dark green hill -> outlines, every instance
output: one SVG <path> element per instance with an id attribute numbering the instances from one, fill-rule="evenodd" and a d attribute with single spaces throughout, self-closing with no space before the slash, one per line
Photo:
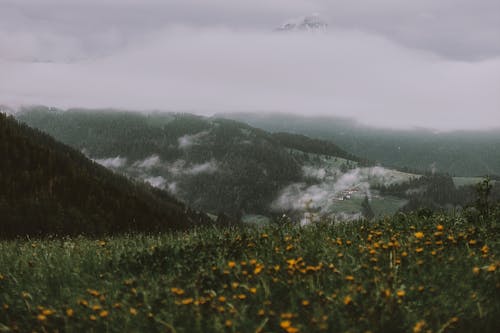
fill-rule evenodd
<path id="1" fill-rule="evenodd" d="M 319 139 L 331 141 L 343 149 L 355 155 L 372 161 L 379 162 L 388 167 L 403 169 L 417 170 L 422 173 L 431 169 L 457 176 L 469 176 L 500 175 L 500 130 L 437 132 L 425 129 L 400 130 L 375 128 L 362 125 L 351 119 L 335 117 L 319 116 L 300 116 L 291 114 L 273 113 L 266 114 L 258 113 L 234 113 L 219 115 L 225 118 L 237 120 L 267 131 L 296 133 Z"/>
<path id="2" fill-rule="evenodd" d="M 174 228 L 184 228 L 207 220 L 206 215 L 194 213 L 165 192 L 140 183 L 133 183 L 126 179 L 87 159 L 83 154 L 63 144 L 56 141 L 46 134 L 19 123 L 13 118 L 0 113 L 0 237 L 7 237 L 27 235 L 68 234 L 97 234 L 132 231 L 153 231 Z"/>
<path id="3" fill-rule="evenodd" d="M 290 148 L 308 153 L 340 157 L 359 161 L 359 159 L 329 142 L 283 133 L 274 135 L 240 122 L 219 118 L 209 118 L 187 114 L 165 113 L 149 113 L 145 114 L 120 111 L 107 112 L 103 110 L 70 110 L 66 111 L 37 107 L 25 110 L 17 115 L 18 119 L 51 135 L 57 139 L 83 152 L 91 158 L 121 173 L 150 182 L 160 188 L 168 190 L 177 197 L 195 208 L 212 213 L 224 212 L 234 216 L 245 214 L 265 214 L 269 212 L 270 204 L 284 187 L 303 180 L 303 161 L 295 154 L 290 153 Z"/>

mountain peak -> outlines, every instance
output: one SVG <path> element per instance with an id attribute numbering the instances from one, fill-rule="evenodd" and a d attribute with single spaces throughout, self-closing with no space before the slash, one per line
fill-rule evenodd
<path id="1" fill-rule="evenodd" d="M 289 20 L 281 25 L 275 30 L 280 31 L 303 31 L 320 32 L 324 32 L 328 29 L 328 24 L 322 20 L 318 13 L 314 13 L 310 15 Z"/>

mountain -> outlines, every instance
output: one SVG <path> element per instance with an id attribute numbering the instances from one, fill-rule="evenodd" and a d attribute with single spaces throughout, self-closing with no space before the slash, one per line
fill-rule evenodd
<path id="1" fill-rule="evenodd" d="M 183 228 L 208 221 L 208 217 L 191 210 L 165 192 L 140 183 L 134 183 L 114 173 L 86 158 L 83 154 L 55 140 L 48 135 L 17 122 L 13 117 L 0 114 L 0 222 L 0 237 L 11 237 L 29 235 L 42 235 L 55 234 L 62 235 L 83 233 L 93 235 L 117 232 L 138 231 L 156 231 L 174 228 Z"/>
<path id="2" fill-rule="evenodd" d="M 275 113 L 235 113 L 231 114 L 221 114 L 217 116 L 247 123 L 252 126 L 272 132 L 288 132 L 305 135 L 310 137 L 333 142 L 341 148 L 357 156 L 391 167 L 421 173 L 432 171 L 467 177 L 489 175 L 500 175 L 500 130 L 478 131 L 461 131 L 439 132 L 423 129 L 403 130 L 374 128 L 360 124 L 351 119 L 345 118 L 322 116 L 300 116 L 291 114 Z"/>
<path id="3" fill-rule="evenodd" d="M 59 140 L 81 151 L 98 163 L 126 176 L 142 180 L 167 191 L 194 208 L 215 214 L 223 212 L 236 217 L 257 214 L 267 215 L 289 209 L 290 205 L 281 205 L 276 203 L 290 185 L 297 184 L 310 184 L 325 181 L 315 176 L 322 175 L 334 181 L 340 174 L 367 163 L 343 150 L 333 143 L 285 133 L 272 134 L 236 121 L 218 118 L 209 118 L 187 114 L 165 113 L 154 113 L 144 114 L 131 112 L 98 110 L 72 110 L 64 111 L 38 107 L 25 110 L 17 115 L 18 119 L 53 136 Z M 297 197 L 299 201 L 295 206 L 303 205 L 302 199 Z"/>
<path id="4" fill-rule="evenodd" d="M 215 214 L 223 213 L 245 221 L 263 221 L 265 217 L 286 215 L 306 223 L 327 216 L 342 220 L 357 219 L 364 215 L 373 216 L 390 215 L 400 210 L 416 210 L 421 206 L 433 210 L 451 209 L 464 206 L 474 199 L 474 187 L 461 185 L 479 183 L 479 178 L 456 179 L 440 173 L 424 175 L 386 168 L 347 152 L 333 142 L 312 138 L 301 134 L 281 132 L 270 133 L 235 120 L 175 113 L 145 113 L 105 110 L 71 110 L 65 111 L 38 107 L 25 110 L 17 114 L 19 120 L 47 132 L 67 144 L 81 151 L 96 162 L 120 174 L 149 183 L 155 187 L 165 190 L 193 208 Z"/>
<path id="5" fill-rule="evenodd" d="M 275 30 L 278 31 L 283 31 L 287 32 L 296 31 L 322 32 L 326 31 L 329 25 L 320 19 L 319 14 L 312 14 L 312 15 L 294 19 L 288 21 L 284 23 Z"/>

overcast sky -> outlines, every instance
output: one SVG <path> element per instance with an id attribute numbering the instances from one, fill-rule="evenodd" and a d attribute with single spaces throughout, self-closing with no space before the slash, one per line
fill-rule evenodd
<path id="1" fill-rule="evenodd" d="M 350 116 L 376 126 L 403 127 L 421 126 L 442 129 L 470 129 L 500 127 L 500 0 L 490 0 L 244 0 L 0 0 L 0 103 L 13 106 L 35 104 L 63 107 L 110 107 L 143 110 L 157 109 L 209 113 L 235 111 L 273 111 Z M 273 30 L 286 20 L 317 13 L 329 25 L 327 33 L 282 33 Z"/>

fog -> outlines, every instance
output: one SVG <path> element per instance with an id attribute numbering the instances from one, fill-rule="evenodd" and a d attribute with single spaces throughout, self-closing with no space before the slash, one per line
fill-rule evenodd
<path id="1" fill-rule="evenodd" d="M 304 176 L 316 178 L 317 182 L 315 184 L 297 183 L 292 184 L 282 189 L 276 200 L 272 203 L 271 208 L 278 211 L 285 210 L 303 211 L 309 209 L 317 210 L 322 215 L 331 213 L 332 208 L 339 200 L 343 201 L 343 196 L 349 191 L 354 190 L 356 196 L 366 196 L 371 200 L 372 195 L 371 190 L 371 186 L 375 184 L 387 186 L 392 184 L 404 182 L 408 180 L 409 175 L 401 172 L 384 168 L 379 166 L 373 167 L 354 168 L 345 173 L 337 172 L 333 175 L 325 177 L 325 169 L 308 166 L 303 168 Z"/>
<path id="2" fill-rule="evenodd" d="M 247 2 L 220 0 L 208 3 L 199 0 L 169 1 L 49 1 L 22 0 L 0 3 L 0 104 L 12 106 L 39 104 L 59 107 L 118 108 L 141 110 L 167 110 L 208 114 L 239 111 L 278 111 L 309 115 L 328 115 L 352 117 L 366 124 L 385 127 L 429 127 L 437 129 L 478 129 L 500 127 L 500 13 L 499 2 L 486 0 L 478 2 L 466 1 L 421 1 L 411 4 L 385 0 L 376 5 L 360 0 L 345 3 L 340 1 L 262 0 Z M 326 33 L 290 33 L 273 31 L 276 27 L 291 18 L 307 15 L 317 11 L 329 26 Z"/>

